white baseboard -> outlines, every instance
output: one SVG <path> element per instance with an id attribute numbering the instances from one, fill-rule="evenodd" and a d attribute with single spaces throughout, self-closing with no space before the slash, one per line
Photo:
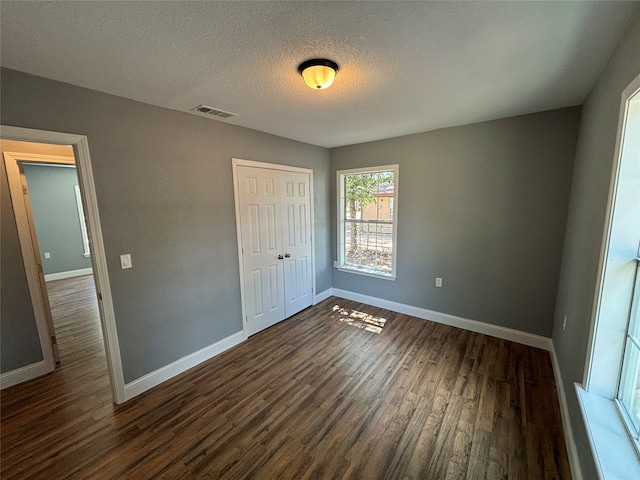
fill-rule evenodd
<path id="1" fill-rule="evenodd" d="M 7 372 L 0 374 L 0 389 L 4 389 L 12 386 L 38 377 L 50 372 L 54 369 L 47 365 L 45 361 L 41 359 L 41 361 Z"/>
<path id="2" fill-rule="evenodd" d="M 553 341 L 551 341 L 550 353 L 560 408 L 564 434 L 568 457 L 573 480 L 583 480 L 582 472 L 569 415 L 568 405 L 560 368 L 554 346 Z"/>
<path id="3" fill-rule="evenodd" d="M 93 272 L 92 268 L 84 268 L 86 269 L 81 269 L 68 271 L 49 274 L 44 275 L 46 281 L 52 281 L 81 276 L 92 274 Z"/>
<path id="4" fill-rule="evenodd" d="M 490 324 L 413 306 L 390 301 L 341 289 L 332 288 L 332 295 L 351 300 L 424 319 L 476 332 L 550 351 L 551 345 L 551 339 L 546 337 L 505 327 Z"/>
<path id="5" fill-rule="evenodd" d="M 314 300 L 314 305 L 328 298 L 332 295 L 332 288 L 330 288 L 326 290 L 315 295 Z"/>
<path id="6" fill-rule="evenodd" d="M 125 384 L 124 388 L 125 394 L 125 399 L 128 400 L 193 367 L 207 360 L 244 341 L 244 337 L 243 332 L 237 332 L 209 346 L 195 352 L 159 369 L 149 373 L 129 383 Z"/>

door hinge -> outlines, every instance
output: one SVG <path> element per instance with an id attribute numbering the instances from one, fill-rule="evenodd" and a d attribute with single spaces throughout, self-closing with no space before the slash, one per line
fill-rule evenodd
<path id="1" fill-rule="evenodd" d="M 102 301 L 102 295 L 99 291 L 97 295 L 99 300 Z"/>
<path id="2" fill-rule="evenodd" d="M 43 273 L 43 268 L 41 264 L 37 264 L 37 269 L 38 273 Z"/>
<path id="3" fill-rule="evenodd" d="M 55 335 L 52 335 L 51 337 L 51 341 L 52 345 L 53 345 L 57 344 L 57 340 Z"/>
<path id="4" fill-rule="evenodd" d="M 24 194 L 26 197 L 27 193 L 27 189 L 26 185 L 22 185 L 23 196 Z"/>

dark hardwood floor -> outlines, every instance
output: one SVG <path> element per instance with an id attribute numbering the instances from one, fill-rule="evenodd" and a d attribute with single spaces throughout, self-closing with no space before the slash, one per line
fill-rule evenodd
<path id="1" fill-rule="evenodd" d="M 118 407 L 112 404 L 91 276 L 49 283 L 62 363 L 56 373 L 1 391 L 1 478 L 6 479 L 216 478 L 291 479 L 570 479 L 570 474 L 549 354 L 544 351 L 333 297 L 257 335 L 218 356 Z"/>

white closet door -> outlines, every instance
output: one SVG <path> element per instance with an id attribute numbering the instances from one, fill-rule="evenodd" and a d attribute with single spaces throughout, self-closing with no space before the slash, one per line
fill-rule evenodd
<path id="1" fill-rule="evenodd" d="M 241 229 L 246 318 L 246 330 L 248 335 L 252 335 L 284 319 L 285 312 L 284 275 L 283 271 L 284 261 L 279 257 L 283 256 L 282 246 L 281 197 L 280 172 L 275 170 L 238 166 L 238 197 Z"/>
<path id="2" fill-rule="evenodd" d="M 289 317 L 306 308 L 312 304 L 312 276 L 311 233 L 312 229 L 311 220 L 310 175 L 304 173 L 281 171 L 282 234 L 284 255 L 285 316 Z"/>

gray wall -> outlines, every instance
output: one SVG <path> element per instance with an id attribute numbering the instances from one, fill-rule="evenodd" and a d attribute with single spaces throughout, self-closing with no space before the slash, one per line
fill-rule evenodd
<path id="1" fill-rule="evenodd" d="M 43 360 L 35 318 L 31 305 L 31 301 L 14 217 L 5 168 L 3 164 L 0 168 L 0 311 L 0 372 L 4 373 Z"/>
<path id="2" fill-rule="evenodd" d="M 314 169 L 316 240 L 316 280 L 318 293 L 331 287 L 329 248 L 329 153 L 326 149 L 188 114 L 163 109 L 67 84 L 4 69 L 1 73 L 2 124 L 87 135 L 94 173 L 113 298 L 125 380 L 129 382 L 241 330 L 241 306 L 231 161 L 232 157 L 310 168 Z M 120 270 L 119 254 L 132 254 L 133 269 Z M 2 268 L 2 283 L 14 280 Z M 14 293 L 25 298 L 29 293 L 23 289 Z M 3 336 L 3 343 L 15 340 Z M 7 255 L 18 255 L 15 249 Z"/>
<path id="3" fill-rule="evenodd" d="M 74 187 L 79 184 L 75 167 L 64 167 L 28 164 L 23 167 L 29 191 L 29 196 L 44 273 L 49 274 L 91 268 L 91 259 L 84 256 L 84 249 Z M 45 258 L 44 253 L 48 251 L 51 255 L 49 259 Z"/>
<path id="4" fill-rule="evenodd" d="M 636 14 L 629 28 L 595 86 L 589 94 L 583 107 L 576 154 L 558 295 L 553 332 L 553 340 L 561 370 L 576 441 L 585 478 L 597 478 L 596 471 L 573 383 L 582 382 L 589 340 L 589 331 L 596 285 L 598 264 L 602 240 L 616 138 L 621 94 L 626 87 L 640 72 L 640 14 Z M 568 318 L 566 331 L 562 331 L 562 320 L 565 313 Z"/>
<path id="5" fill-rule="evenodd" d="M 333 179 L 338 169 L 399 163 L 397 278 L 394 282 L 333 270 L 333 287 L 545 336 L 551 335 L 572 168 L 580 111 L 575 107 L 413 135 L 333 149 L 331 167 Z M 335 180 L 332 184 L 332 219 L 336 214 Z M 335 227 L 332 231 L 332 255 L 336 258 Z M 435 276 L 443 277 L 443 288 L 435 288 Z"/>

